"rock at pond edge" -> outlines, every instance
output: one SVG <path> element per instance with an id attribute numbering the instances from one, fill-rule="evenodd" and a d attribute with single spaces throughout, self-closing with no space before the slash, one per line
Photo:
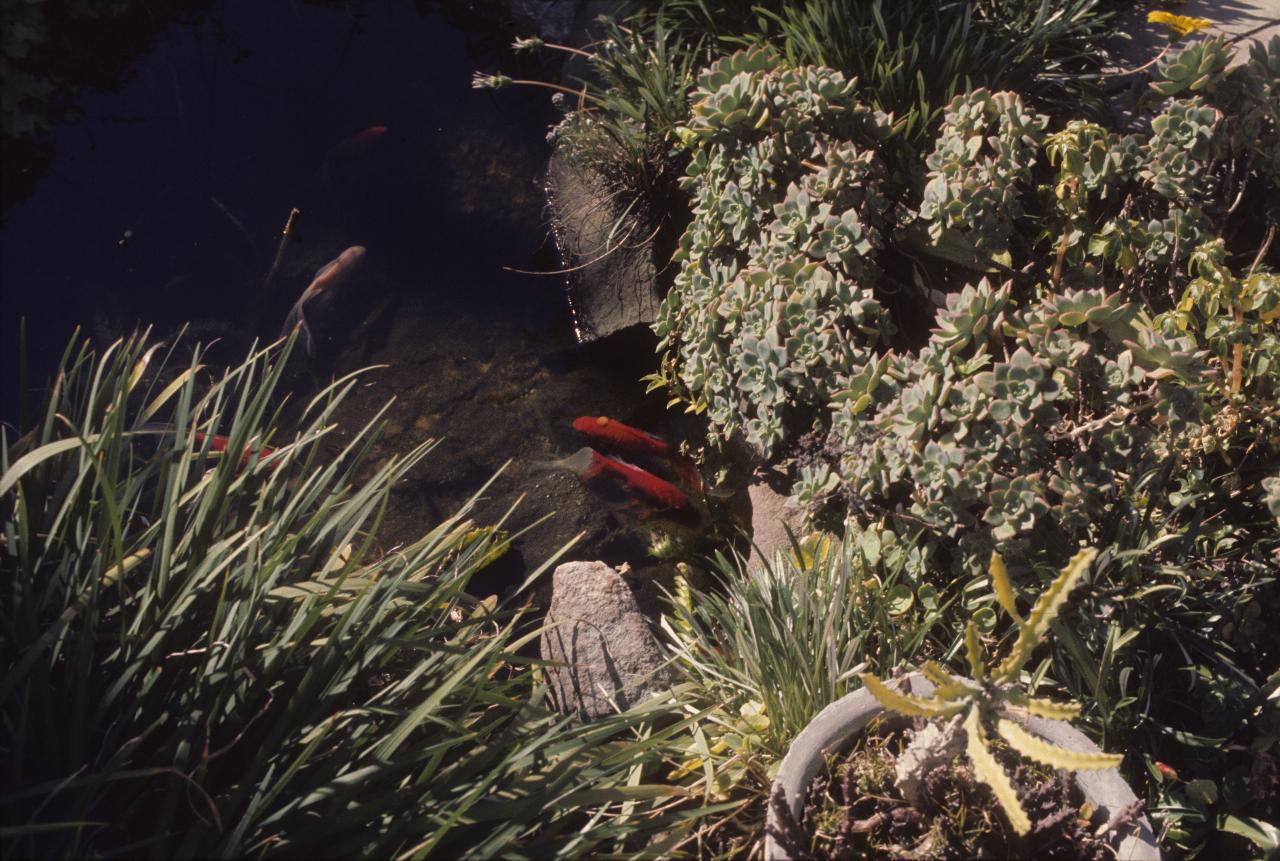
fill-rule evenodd
<path id="1" fill-rule="evenodd" d="M 540 641 L 541 658 L 561 664 L 545 669 L 554 703 L 562 713 L 576 712 L 590 720 L 629 708 L 671 685 L 672 678 L 652 625 L 627 580 L 608 564 L 597 562 L 568 562 L 557 567 L 552 577 L 552 595 Z"/>
<path id="2" fill-rule="evenodd" d="M 589 343 L 632 326 L 651 323 L 656 320 L 661 300 L 657 288 L 657 271 L 651 238 L 640 223 L 630 217 L 616 195 L 611 194 L 600 177 L 574 168 L 558 150 L 548 162 L 546 187 L 555 239 L 565 269 L 574 270 L 568 273 L 569 296 L 579 340 Z"/>

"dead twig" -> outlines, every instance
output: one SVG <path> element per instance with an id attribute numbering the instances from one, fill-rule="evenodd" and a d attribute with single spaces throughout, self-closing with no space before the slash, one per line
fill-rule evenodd
<path id="1" fill-rule="evenodd" d="M 269 291 L 274 282 L 277 273 L 281 265 L 289 243 L 295 233 L 297 220 L 300 215 L 300 209 L 292 208 L 286 221 L 276 253 L 271 266 L 263 282 L 263 292 Z"/>

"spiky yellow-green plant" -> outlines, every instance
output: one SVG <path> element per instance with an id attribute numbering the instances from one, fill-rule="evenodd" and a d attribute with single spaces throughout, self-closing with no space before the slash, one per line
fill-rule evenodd
<path id="1" fill-rule="evenodd" d="M 1019 626 L 1019 634 L 1008 657 L 991 668 L 983 657 L 977 626 L 970 620 L 965 632 L 965 646 L 972 680 L 952 676 L 935 662 L 926 662 L 921 671 L 936 687 L 933 697 L 926 698 L 897 693 L 871 674 L 861 674 L 865 685 L 887 709 L 906 715 L 945 719 L 963 715 L 959 725 L 967 735 L 965 751 L 973 765 L 975 776 L 990 786 L 1018 835 L 1026 834 L 1032 826 L 1009 778 L 987 745 L 992 730 L 1021 755 L 1053 768 L 1079 770 L 1116 767 L 1123 757 L 1116 755 L 1070 751 L 1036 738 L 1008 716 L 1014 711 L 1057 720 L 1070 720 L 1081 710 L 1076 703 L 1061 704 L 1028 696 L 1014 685 L 1027 661 L 1097 553 L 1087 548 L 1076 554 L 1039 598 L 1026 619 L 1017 611 L 1014 593 L 1001 557 L 993 552 L 989 570 L 996 601 Z"/>

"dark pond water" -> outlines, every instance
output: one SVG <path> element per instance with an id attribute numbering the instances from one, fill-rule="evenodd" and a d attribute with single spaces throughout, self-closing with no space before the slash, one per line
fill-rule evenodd
<path id="1" fill-rule="evenodd" d="M 667 433 L 659 401 L 646 399 L 638 379 L 652 360 L 652 343 L 644 334 L 597 349 L 576 349 L 562 281 L 507 270 L 554 270 L 541 189 L 546 126 L 555 119 L 542 92 L 474 92 L 472 72 L 514 61 L 502 53 L 505 37 L 469 32 L 403 2 L 304 3 L 226 0 L 163 28 L 114 93 L 85 89 L 77 99 L 82 118 L 54 126 L 49 167 L 24 199 L 6 209 L 0 240 L 4 317 L 4 416 L 14 415 L 18 318 L 26 318 L 29 361 L 35 374 L 48 373 L 76 325 L 104 344 L 142 323 L 169 337 L 185 321 L 203 338 L 218 337 L 227 360 L 242 352 L 254 337 L 275 337 L 289 306 L 319 267 L 350 245 L 367 246 L 356 303 L 330 328 L 324 356 L 299 381 L 308 388 L 353 368 L 379 364 L 342 410 L 342 434 L 360 425 L 392 397 L 387 436 L 374 455 L 380 460 L 432 436 L 443 442 L 396 494 L 383 531 L 384 544 L 409 540 L 449 513 L 507 461 L 512 461 L 478 514 L 491 520 L 526 493 L 513 524 L 517 528 L 549 513 L 555 518 L 518 543 L 499 580 L 514 576 L 578 533 L 586 533 L 584 557 L 640 562 L 650 532 L 672 526 L 582 485 L 570 474 L 532 468 L 585 444 L 569 425 L 580 414 L 606 414 Z M 298 231 L 268 292 L 262 286 L 292 207 L 301 210 Z M 352 138 L 375 126 L 386 132 Z"/>

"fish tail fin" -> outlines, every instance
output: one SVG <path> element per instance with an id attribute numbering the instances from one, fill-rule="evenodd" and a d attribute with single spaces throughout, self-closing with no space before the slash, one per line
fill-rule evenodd
<path id="1" fill-rule="evenodd" d="M 548 470 L 567 470 L 575 473 L 582 480 L 588 480 L 598 474 L 602 467 L 597 463 L 595 451 L 589 447 L 583 447 L 567 457 L 556 460 L 531 462 L 528 467 L 531 470 L 541 471 Z"/>
<path id="2" fill-rule="evenodd" d="M 696 493 L 703 493 L 704 485 L 701 474 L 696 464 L 692 459 L 677 453 L 672 459 L 672 466 L 681 483 L 690 490 Z"/>
<path id="3" fill-rule="evenodd" d="M 299 340 L 302 344 L 308 358 L 316 358 L 316 351 L 315 342 L 311 330 L 304 314 L 300 316 L 300 321 L 298 325 L 299 336 Z"/>

